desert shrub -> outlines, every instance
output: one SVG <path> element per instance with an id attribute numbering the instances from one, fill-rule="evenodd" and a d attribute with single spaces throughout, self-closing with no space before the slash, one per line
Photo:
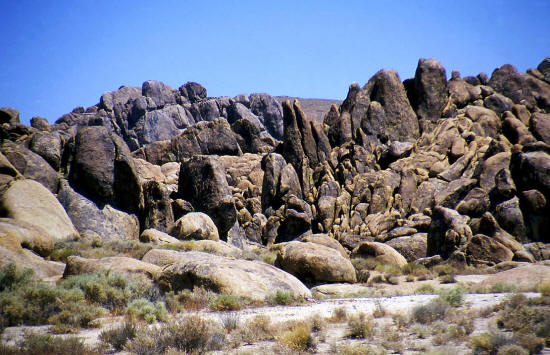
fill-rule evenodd
<path id="1" fill-rule="evenodd" d="M 84 343 L 80 338 L 72 336 L 66 337 L 54 336 L 47 334 L 42 334 L 31 332 L 24 333 L 23 339 L 16 344 L 18 346 L 11 348 L 12 354 L 25 355 L 50 355 L 57 354 L 80 355 L 88 355 L 99 354 L 84 344 Z"/>
<path id="2" fill-rule="evenodd" d="M 431 330 L 428 326 L 420 324 L 415 324 L 410 328 L 411 333 L 416 335 L 416 337 L 421 339 L 425 339 L 431 335 Z"/>
<path id="3" fill-rule="evenodd" d="M 505 345 L 498 349 L 497 355 L 529 355 L 529 352 L 522 347 L 518 345 L 514 344 L 509 344 L 511 345 Z"/>
<path id="4" fill-rule="evenodd" d="M 203 353 L 209 349 L 211 349 L 212 339 L 220 334 L 215 333 L 212 326 L 205 320 L 197 316 L 188 316 L 177 322 L 173 321 L 163 325 L 162 327 L 144 327 L 139 329 L 137 336 L 128 342 L 125 348 L 129 351 L 139 355 L 160 354 L 170 349 L 192 354 L 199 353 Z"/>
<path id="5" fill-rule="evenodd" d="M 300 351 L 314 350 L 316 347 L 316 343 L 311 331 L 310 327 L 304 322 L 298 322 L 292 326 L 291 329 L 283 333 L 279 340 L 283 344 L 290 348 L 295 350 Z"/>
<path id="6" fill-rule="evenodd" d="M 550 296 L 550 282 L 546 282 L 542 283 L 538 286 L 537 291 L 541 293 L 542 296 Z"/>
<path id="7" fill-rule="evenodd" d="M 71 276 L 61 282 L 60 286 L 66 289 L 80 289 L 84 293 L 86 300 L 92 303 L 106 308 L 116 314 L 120 313 L 126 307 L 128 303 L 135 299 L 142 298 L 151 301 L 156 301 L 161 297 L 158 288 L 149 280 L 145 276 L 137 274 L 127 275 L 120 273 L 110 273 L 106 271 L 101 271 L 94 273 L 77 275 Z"/>
<path id="8" fill-rule="evenodd" d="M 331 354 L 348 355 L 383 355 L 387 354 L 387 351 L 373 347 L 374 346 L 363 344 L 353 344 L 349 345 L 334 346 L 331 350 Z"/>
<path id="9" fill-rule="evenodd" d="M 426 352 L 424 353 L 427 355 L 458 355 L 460 354 L 456 347 L 450 346 L 441 346 L 439 347 L 433 348 Z"/>
<path id="10" fill-rule="evenodd" d="M 381 345 L 387 349 L 391 349 L 395 353 L 403 353 L 405 347 L 403 343 L 403 335 L 396 329 L 389 325 L 383 327 L 381 332 L 382 338 Z"/>
<path id="11" fill-rule="evenodd" d="M 387 264 L 378 264 L 375 268 L 375 270 L 383 273 L 386 274 L 393 276 L 401 275 L 402 271 L 398 264 L 393 264 L 389 263 Z"/>
<path id="12" fill-rule="evenodd" d="M 238 328 L 240 316 L 236 313 L 225 313 L 227 314 L 222 314 L 220 317 L 221 323 L 223 327 L 227 332 L 231 332 L 234 330 Z"/>
<path id="13" fill-rule="evenodd" d="M 342 322 L 346 320 L 347 320 L 348 316 L 346 308 L 344 306 L 340 306 L 333 309 L 332 315 L 329 319 L 330 321 L 335 322 Z"/>
<path id="14" fill-rule="evenodd" d="M 448 275 L 454 275 L 458 273 L 458 271 L 453 265 L 449 264 L 438 264 L 433 267 L 432 270 L 435 274 L 439 276 Z"/>
<path id="15" fill-rule="evenodd" d="M 445 284 L 456 283 L 456 279 L 454 274 L 449 274 L 447 275 L 438 276 L 440 277 L 438 279 L 441 284 Z"/>
<path id="16" fill-rule="evenodd" d="M 545 345 L 545 340 L 533 334 L 526 332 L 519 332 L 514 334 L 519 345 L 526 349 L 531 354 L 537 354 L 541 352 Z"/>
<path id="17" fill-rule="evenodd" d="M 272 339 L 274 331 L 273 326 L 269 317 L 265 315 L 257 315 L 247 322 L 241 327 L 237 330 L 239 338 L 246 343 L 251 344 L 257 341 L 267 339 Z"/>
<path id="18" fill-rule="evenodd" d="M 512 292 L 516 290 L 516 286 L 512 284 L 501 282 L 497 282 L 492 286 L 490 287 L 490 291 L 494 293 L 501 293 L 508 292 Z"/>
<path id="19" fill-rule="evenodd" d="M 403 274 L 408 275 L 419 277 L 420 276 L 426 275 L 430 272 L 429 271 L 425 266 L 418 264 L 414 262 L 409 262 L 401 268 Z"/>
<path id="20" fill-rule="evenodd" d="M 436 320 L 444 318 L 447 313 L 449 309 L 448 303 L 438 298 L 431 301 L 426 304 L 422 305 L 415 306 L 412 311 L 411 315 L 411 319 L 419 323 L 424 323 L 422 324 L 430 323 Z"/>
<path id="21" fill-rule="evenodd" d="M 370 274 L 368 270 L 360 269 L 362 270 L 355 269 L 357 281 L 359 283 L 365 283 L 369 280 Z"/>
<path id="22" fill-rule="evenodd" d="M 361 339 L 366 338 L 370 338 L 374 333 L 374 322 L 372 318 L 362 313 L 357 316 L 353 316 L 349 318 L 348 323 L 348 329 L 345 337 L 354 338 L 359 338 Z"/>
<path id="23" fill-rule="evenodd" d="M 266 299 L 267 302 L 272 305 L 288 305 L 302 303 L 306 300 L 302 297 L 294 297 L 291 292 L 280 289 L 277 289 L 276 292 L 268 296 Z"/>
<path id="24" fill-rule="evenodd" d="M 133 339 L 137 336 L 138 330 L 136 325 L 132 322 L 125 322 L 122 326 L 116 327 L 106 330 L 104 330 L 100 333 L 99 338 L 102 342 L 109 346 L 111 346 L 113 350 L 117 351 L 122 351 L 127 342 Z"/>
<path id="25" fill-rule="evenodd" d="M 401 329 L 405 326 L 409 324 L 409 320 L 407 316 L 401 313 L 392 313 L 391 316 L 394 323 L 397 327 L 397 328 Z"/>
<path id="26" fill-rule="evenodd" d="M 470 345 L 475 352 L 483 352 L 491 354 L 496 354 L 499 349 L 507 345 L 513 344 L 515 341 L 511 336 L 498 332 L 499 333 L 489 332 L 478 334 L 470 336 Z"/>
<path id="27" fill-rule="evenodd" d="M 375 308 L 373 312 L 373 316 L 376 318 L 380 318 L 385 316 L 387 313 L 386 309 L 383 306 L 380 300 L 381 299 L 375 299 L 374 304 L 375 302 Z"/>
<path id="28" fill-rule="evenodd" d="M 150 323 L 157 321 L 165 321 L 168 316 L 168 312 L 166 309 L 164 302 L 159 302 L 153 303 L 146 299 L 141 298 L 134 300 L 127 305 L 125 312 L 130 320 L 144 320 Z"/>
<path id="29" fill-rule="evenodd" d="M 395 285 L 399 284 L 399 278 L 395 276 L 390 276 L 386 275 L 386 281 L 390 284 Z"/>
<path id="30" fill-rule="evenodd" d="M 352 264 L 356 270 L 374 270 L 379 264 L 379 262 L 374 258 L 367 258 L 357 257 L 352 259 L 351 260 Z"/>
<path id="31" fill-rule="evenodd" d="M 178 293 L 172 301 L 176 301 L 182 305 L 184 309 L 189 310 L 199 310 L 208 307 L 211 302 L 216 295 L 212 292 L 203 288 L 195 287 L 193 291 L 187 290 L 183 290 Z M 175 305 L 173 302 L 170 307 L 174 307 Z"/>
<path id="32" fill-rule="evenodd" d="M 461 305 L 464 299 L 464 295 L 466 294 L 466 289 L 461 286 L 457 286 L 449 289 L 441 289 L 439 297 L 450 305 L 453 306 L 457 306 Z"/>
<path id="33" fill-rule="evenodd" d="M 416 294 L 435 294 L 436 292 L 435 288 L 430 284 L 429 283 L 425 283 L 417 287 L 417 288 L 415 291 Z"/>
<path id="34" fill-rule="evenodd" d="M 33 282 L 34 271 L 32 269 L 28 269 L 20 270 L 14 263 L 10 263 L 3 266 L 0 270 L 0 292 L 7 290 L 24 286 L 29 284 Z"/>
<path id="35" fill-rule="evenodd" d="M 215 296 L 213 300 L 210 302 L 209 306 L 212 310 L 217 311 L 225 311 L 238 310 L 242 308 L 242 304 L 238 298 L 232 295 L 226 294 L 220 294 Z"/>
<path id="36" fill-rule="evenodd" d="M 49 322 L 58 325 L 59 331 L 62 324 L 75 327 L 88 326 L 91 320 L 106 313 L 101 307 L 88 303 L 82 290 L 68 290 L 61 287 L 33 281 L 25 281 L 17 276 L 19 272 L 15 270 L 12 279 L 20 281 L 9 282 L 11 287 L 0 292 L 0 316 L 8 326 L 24 324 L 31 325 L 45 324 Z"/>

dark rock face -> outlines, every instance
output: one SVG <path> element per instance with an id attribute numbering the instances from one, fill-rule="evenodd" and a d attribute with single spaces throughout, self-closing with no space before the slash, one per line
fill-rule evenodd
<path id="1" fill-rule="evenodd" d="M 414 94 L 416 110 L 422 131 L 425 131 L 428 127 L 432 127 L 437 120 L 442 116 L 443 109 L 447 103 L 448 95 L 446 73 L 445 69 L 437 59 L 420 59 L 418 63 L 414 80 Z"/>
<path id="2" fill-rule="evenodd" d="M 124 141 L 117 136 L 109 133 L 105 127 L 97 126 L 83 128 L 76 134 L 74 149 L 74 157 L 70 168 L 69 179 L 72 186 L 84 195 L 94 201 L 109 203 L 127 212 L 137 212 L 143 203 L 143 195 L 130 152 Z"/>
<path id="3" fill-rule="evenodd" d="M 0 108 L 0 124 L 7 123 L 11 125 L 18 123 L 20 123 L 20 116 L 19 111 L 13 108 L 9 108 L 3 107 L 5 108 Z"/>
<path id="4" fill-rule="evenodd" d="M 143 230 L 153 228 L 162 232 L 167 232 L 169 227 L 174 223 L 174 219 L 169 191 L 156 180 L 152 180 L 145 183 L 143 187 L 144 204 L 143 208 L 140 212 L 140 229 Z"/>
<path id="5" fill-rule="evenodd" d="M 472 232 L 468 224 L 469 218 L 461 215 L 454 210 L 438 206 L 434 208 L 430 227 L 427 238 L 427 255 L 430 256 L 439 254 L 444 258 L 448 258 L 453 252 L 463 250 L 470 240 L 472 236 Z"/>
<path id="6" fill-rule="evenodd" d="M 283 111 L 281 105 L 272 96 L 265 94 L 252 94 L 249 99 L 250 105 L 250 109 L 260 120 L 267 130 L 274 138 L 279 139 L 283 138 L 283 122 L 282 117 Z"/>
<path id="7" fill-rule="evenodd" d="M 178 187 L 178 194 L 191 203 L 196 211 L 204 212 L 210 216 L 218 229 L 221 238 L 226 240 L 228 231 L 233 227 L 236 220 L 236 212 L 234 200 L 229 190 L 223 166 L 217 158 L 210 156 L 195 156 L 181 163 Z"/>
<path id="8" fill-rule="evenodd" d="M 1 151 L 15 169 L 25 177 L 39 182 L 53 193 L 57 193 L 59 181 L 59 178 L 56 172 L 42 157 L 28 149 L 25 146 L 7 141 L 1 147 Z"/>

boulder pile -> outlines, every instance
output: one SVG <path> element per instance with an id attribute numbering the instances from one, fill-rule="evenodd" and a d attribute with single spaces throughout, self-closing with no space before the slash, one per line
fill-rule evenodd
<path id="1" fill-rule="evenodd" d="M 125 265 L 158 280 L 165 289 L 177 289 L 199 283 L 240 295 L 254 290 L 260 296 L 277 286 L 308 298 L 310 294 L 295 277 L 307 283 L 357 281 L 349 256 L 368 257 L 399 265 L 437 255 L 437 260 L 473 265 L 493 265 L 503 261 L 533 262 L 550 259 L 550 69 L 547 58 L 537 68 L 521 73 L 508 64 L 494 70 L 490 77 L 485 74 L 463 77 L 455 70 L 448 81 L 445 67 L 435 59 L 419 59 L 415 77 L 402 81 L 395 70 L 380 70 L 362 87 L 354 83 L 341 105 L 332 105 L 321 123 L 308 119 L 298 100 L 279 102 L 267 93 L 211 98 L 200 84 L 189 82 L 176 90 L 158 81 L 146 81 L 141 88 L 125 86 L 102 95 L 98 104 L 85 109 L 79 106 L 50 125 L 44 118 L 33 117 L 30 128 L 20 123 L 17 109 L 0 108 L 0 250 L 0 264 L 12 261 L 35 269 L 42 278 L 61 273 L 60 264 L 46 260 L 56 244 L 78 239 L 143 241 L 155 245 L 175 245 L 196 240 L 201 247 L 221 251 L 216 258 L 202 252 L 165 252 L 155 249 L 139 264 L 130 261 L 72 258 L 66 273 Z M 233 258 L 254 245 L 267 246 L 276 255 L 275 268 Z M 214 270 L 237 270 L 250 284 L 240 285 L 236 275 L 221 275 Z"/>

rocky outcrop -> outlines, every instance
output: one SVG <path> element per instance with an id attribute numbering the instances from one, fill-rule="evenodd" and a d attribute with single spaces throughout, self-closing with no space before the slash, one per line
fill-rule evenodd
<path id="1" fill-rule="evenodd" d="M 177 291 L 184 289 L 192 289 L 196 287 L 202 287 L 220 293 L 225 293 L 250 299 L 263 301 L 278 290 L 289 292 L 294 297 L 300 297 L 311 298 L 311 293 L 297 278 L 273 266 L 259 262 L 240 260 L 199 252 L 179 252 L 167 250 L 162 250 L 162 258 L 153 258 L 151 254 L 159 252 L 154 249 L 144 256 L 143 260 L 160 260 L 159 266 L 164 266 L 157 282 L 163 289 Z"/>
<path id="2" fill-rule="evenodd" d="M 371 257 L 377 260 L 382 263 L 395 264 L 401 267 L 407 264 L 407 261 L 402 255 L 389 245 L 381 243 L 373 242 L 363 242 L 356 247 L 352 252 L 352 257 L 365 257 L 363 258 Z"/>

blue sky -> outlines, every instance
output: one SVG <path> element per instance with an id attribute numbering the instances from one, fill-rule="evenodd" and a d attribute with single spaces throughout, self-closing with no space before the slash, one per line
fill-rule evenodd
<path id="1" fill-rule="evenodd" d="M 196 1 L 161 1 L 93 0 L 54 1 L 2 0 L 0 4 L 3 19 L 0 23 L 0 106 L 16 107 L 21 113 L 21 119 L 25 124 L 36 114 L 52 122 L 77 106 L 95 105 L 103 92 L 115 90 L 122 85 L 140 86 L 146 80 L 159 80 L 176 88 L 188 81 L 196 81 L 207 87 L 209 96 L 233 96 L 241 93 L 264 92 L 276 95 L 343 99 L 350 84 L 355 81 L 362 85 L 380 68 L 396 68 L 403 80 L 413 76 L 419 58 L 439 58 L 449 73 L 456 68 L 464 75 L 475 75 L 483 71 L 490 75 L 495 68 L 506 63 L 514 64 L 520 71 L 537 66 L 550 52 L 550 1 L 342 1 Z"/>

